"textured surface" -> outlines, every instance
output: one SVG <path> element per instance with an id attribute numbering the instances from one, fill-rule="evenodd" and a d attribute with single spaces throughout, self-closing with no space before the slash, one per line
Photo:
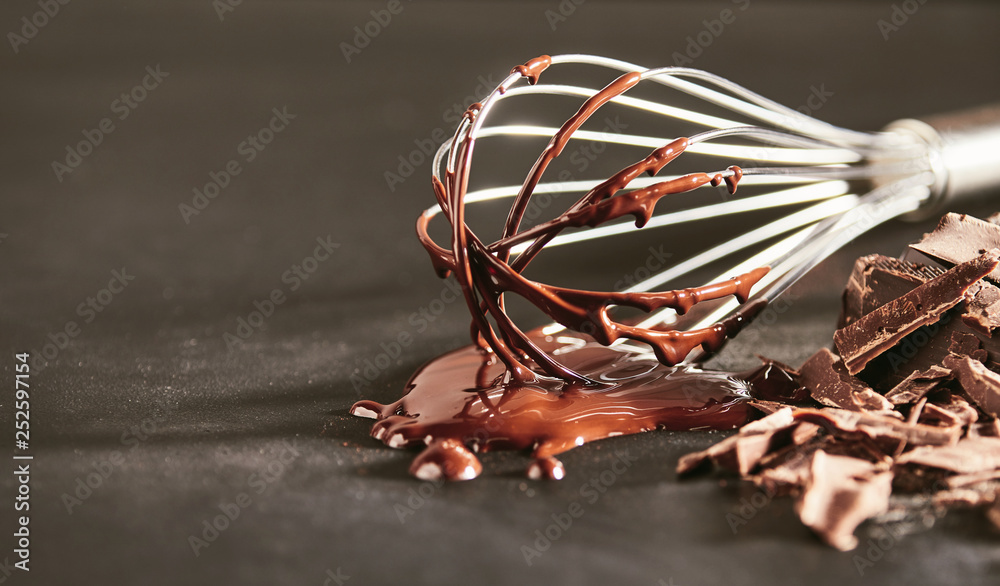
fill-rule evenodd
<path id="1" fill-rule="evenodd" d="M 246 2 L 219 18 L 211 2 L 69 3 L 24 45 L 0 52 L 4 121 L 0 199 L 0 373 L 11 388 L 14 351 L 40 352 L 72 320 L 80 329 L 32 379 L 32 573 L 15 572 L 10 583 L 217 584 L 335 584 L 338 569 L 351 583 L 644 584 L 986 584 L 1000 576 L 997 536 L 976 516 L 955 514 L 902 541 L 862 526 L 860 550 L 844 555 L 819 544 L 796 520 L 789 503 L 709 479 L 678 483 L 672 471 L 681 454 L 710 445 L 720 433 L 654 433 L 605 441 L 565 454 L 566 480 L 535 484 L 520 477 L 527 460 L 518 454 L 487 455 L 481 479 L 438 488 L 405 475 L 412 454 L 389 450 L 367 436 L 369 421 L 347 417 L 346 409 L 360 397 L 392 402 L 418 364 L 467 340 L 467 315 L 436 278 L 413 235 L 413 219 L 431 200 L 426 161 L 390 191 L 384 176 L 423 141 L 450 133 L 454 113 L 511 67 L 537 54 L 579 51 L 607 54 L 649 65 L 666 64 L 727 7 L 737 15 L 693 62 L 790 105 L 809 105 L 810 94 L 832 92 L 813 114 L 846 127 L 877 128 L 892 119 L 990 102 L 1000 96 L 1000 80 L 982 73 L 1000 68 L 999 10 L 989 4 L 927 3 L 884 39 L 876 21 L 892 18 L 892 3 L 670 5 L 586 2 L 553 29 L 545 13 L 559 3 L 410 3 L 348 64 L 340 47 L 386 3 Z M 716 362 L 720 367 L 747 367 L 759 352 L 797 366 L 830 338 L 837 318 L 837 299 L 856 256 L 873 251 L 894 255 L 934 224 L 892 224 L 852 244 L 799 284 L 791 305 L 741 335 Z M 115 127 L 61 182 L 51 166 L 106 117 Z M 241 169 L 201 213 L 184 220 L 178 208 L 235 159 Z M 285 300 L 244 343 L 228 347 L 224 338 L 277 288 Z M 283 107 L 295 117 L 252 162 L 238 146 Z M 188 539 L 238 500 L 247 506 L 197 557 Z M 13 561 L 13 476 L 2 478 L 0 558 Z M 339 245 L 298 288 L 282 275 L 309 256 L 324 237 Z M 168 74 L 133 110 L 114 102 L 158 65 Z M 84 307 L 123 267 L 134 279 L 99 312 Z M 0 9 L 4 32 L 19 30 L 38 4 L 19 0 Z M 12 452 L 11 391 L 0 396 L 3 454 Z M 536 546 L 537 530 L 558 538 L 527 566 L 521 546 Z M 109 474 L 77 503 L 66 500 L 98 467 Z M 349 379 L 371 363 L 376 376 L 359 392 Z M 998 206 L 982 205 L 953 210 L 985 217 Z M 413 340 L 397 351 L 393 343 L 403 331 Z M 570 507 L 584 513 L 563 530 Z"/>

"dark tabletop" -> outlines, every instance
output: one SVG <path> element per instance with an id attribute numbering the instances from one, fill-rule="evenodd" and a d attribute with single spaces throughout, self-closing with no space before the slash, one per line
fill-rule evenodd
<path id="1" fill-rule="evenodd" d="M 427 161 L 391 189 L 385 172 L 399 170 L 399 158 L 453 128 L 453 116 L 515 65 L 541 53 L 586 52 L 613 56 L 650 66 L 665 65 L 727 8 L 736 16 L 694 59 L 694 66 L 721 74 L 791 106 L 804 104 L 815 87 L 832 93 L 814 115 L 846 127 L 875 130 L 893 119 L 988 103 L 1000 96 L 1000 11 L 995 5 L 934 2 L 807 3 L 517 2 L 70 2 L 5 1 L 0 18 L 9 45 L 0 51 L 2 117 L 0 217 L 0 357 L 3 454 L 30 454 L 30 572 L 0 570 L 0 583 L 51 584 L 427 584 L 986 584 L 1000 577 L 998 538 L 976 514 L 954 513 L 898 541 L 875 527 L 861 527 L 861 549 L 843 554 L 824 546 L 799 524 L 788 499 L 769 501 L 738 482 L 707 478 L 679 482 L 672 470 L 679 455 L 717 442 L 722 433 L 651 433 L 594 443 L 564 455 L 568 476 L 560 482 L 527 482 L 523 454 L 487 454 L 479 480 L 445 486 L 415 481 L 406 472 L 412 453 L 389 449 L 367 436 L 369 421 L 349 417 L 347 407 L 362 397 L 389 403 L 420 364 L 467 341 L 468 314 L 458 303 L 422 322 L 411 317 L 438 304 L 443 289 L 412 233 L 415 216 L 432 202 Z M 750 366 L 759 352 L 795 365 L 831 339 L 840 289 L 856 255 L 872 252 L 894 254 L 931 225 L 895 222 L 853 243 L 797 285 L 798 301 L 769 325 L 754 325 L 713 363 L 726 369 Z M 32 352 L 30 448 L 15 451 L 13 410 L 15 355 Z M 0 560 L 14 564 L 17 478 L 13 459 L 2 476 Z M 404 332 L 414 339 L 364 385 L 351 382 Z M 282 295 L 269 317 L 240 331 L 241 323 L 277 289 Z M 353 29 L 381 18 L 367 44 Z M 593 499 L 580 488 L 596 479 L 605 490 Z M 584 513 L 566 526 L 566 512 L 575 501 Z M 270 125 L 260 147 L 243 142 Z M 611 474 L 618 454 L 635 462 Z M 993 210 L 986 204 L 957 210 L 983 214 Z M 527 564 L 522 545 L 540 551 Z"/>

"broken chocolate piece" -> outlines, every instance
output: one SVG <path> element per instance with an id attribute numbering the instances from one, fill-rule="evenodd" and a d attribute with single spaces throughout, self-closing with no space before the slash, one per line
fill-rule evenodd
<path id="1" fill-rule="evenodd" d="M 793 415 L 796 420 L 806 421 L 821 425 L 833 434 L 855 440 L 859 435 L 893 444 L 893 449 L 901 440 L 914 445 L 947 445 L 956 443 L 961 435 L 961 428 L 944 428 L 903 421 L 889 415 L 898 412 L 872 413 L 831 408 L 821 409 L 802 409 L 794 410 Z"/>
<path id="2" fill-rule="evenodd" d="M 963 214 L 947 213 L 940 221 L 935 230 L 927 234 L 918 242 L 910 245 L 910 248 L 933 258 L 955 265 L 967 262 L 981 255 L 988 250 L 1000 247 L 1000 226 Z M 1000 270 L 994 269 L 987 277 L 995 282 L 1000 281 Z"/>
<path id="3" fill-rule="evenodd" d="M 772 447 L 772 441 L 776 434 L 797 425 L 792 416 L 792 408 L 787 407 L 761 419 L 744 425 L 737 434 L 729 437 L 705 450 L 685 455 L 677 464 L 676 471 L 678 475 L 688 474 L 700 468 L 710 460 L 722 467 L 736 471 L 743 475 L 749 474 L 756 466 L 759 461 Z"/>
<path id="4" fill-rule="evenodd" d="M 797 404 L 807 400 L 810 392 L 797 382 L 798 372 L 787 365 L 777 361 L 759 357 L 763 364 L 756 369 L 739 376 L 750 384 L 751 391 L 755 399 L 770 402 L 780 402 L 786 404 Z"/>
<path id="5" fill-rule="evenodd" d="M 898 457 L 895 462 L 895 466 L 917 465 L 944 470 L 960 474 L 972 474 L 1000 470 L 1000 438 L 981 437 L 977 438 L 965 438 L 953 445 L 935 446 L 920 446 Z"/>
<path id="6" fill-rule="evenodd" d="M 963 389 L 976 404 L 984 411 L 994 416 L 1000 416 L 1000 375 L 990 370 L 979 361 L 968 357 L 961 357 L 950 354 L 944 361 L 946 367 L 950 368 Z"/>
<path id="7" fill-rule="evenodd" d="M 831 455 L 823 450 L 817 450 L 813 455 L 810 470 L 810 476 L 803 493 L 796 504 L 796 510 L 803 523 L 815 531 L 825 542 L 842 551 L 853 549 L 858 543 L 853 531 L 864 521 L 888 510 L 892 484 L 892 473 L 868 461 L 846 456 Z"/>
<path id="8" fill-rule="evenodd" d="M 968 262 L 958 265 L 941 275 L 919 286 L 908 293 L 882 306 L 847 326 L 836 331 L 834 335 L 835 344 L 850 374 L 857 374 L 872 360 L 921 327 L 935 322 L 949 309 L 961 302 L 965 291 L 974 283 L 997 267 L 1000 250 L 992 250 Z"/>
<path id="9" fill-rule="evenodd" d="M 972 286 L 966 293 L 966 311 L 960 318 L 971 328 L 991 338 L 993 328 L 1000 327 L 1000 288 L 981 280 Z"/>
<path id="10" fill-rule="evenodd" d="M 844 291 L 842 313 L 837 328 L 846 326 L 881 306 L 907 293 L 918 286 L 942 274 L 945 270 L 936 266 L 928 266 L 878 254 L 874 254 L 858 258 Z"/>
<path id="11" fill-rule="evenodd" d="M 958 356 L 967 356 L 983 363 L 988 357 L 987 353 L 981 349 L 981 345 L 979 340 L 974 334 L 957 331 L 953 331 L 951 338 L 951 343 L 948 349 L 950 354 Z"/>
<path id="12" fill-rule="evenodd" d="M 923 397 L 932 390 L 951 377 L 951 370 L 937 366 L 932 366 L 928 369 L 923 371 L 914 371 L 905 379 L 886 393 L 885 398 L 894 405 L 901 405 L 915 402 Z"/>
<path id="13" fill-rule="evenodd" d="M 849 374 L 840 357 L 835 355 L 828 349 L 822 348 L 804 363 L 800 370 L 799 382 L 808 389 L 815 400 L 824 405 L 852 410 L 889 410 L 894 407 L 886 398 L 872 390 L 869 386 Z"/>

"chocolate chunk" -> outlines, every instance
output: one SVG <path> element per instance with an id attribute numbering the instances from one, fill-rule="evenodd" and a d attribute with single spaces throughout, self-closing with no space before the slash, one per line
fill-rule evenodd
<path id="1" fill-rule="evenodd" d="M 996 490 L 988 491 L 963 488 L 956 488 L 958 489 L 944 490 L 937 493 L 933 496 L 933 504 L 945 507 L 977 507 L 995 503 L 996 499 Z M 987 512 L 988 519 L 991 513 Z M 995 521 L 990 521 L 996 523 L 999 519 Z"/>
<path id="2" fill-rule="evenodd" d="M 915 371 L 911 373 L 901 382 L 886 393 L 885 398 L 894 405 L 901 405 L 915 402 L 947 380 L 951 378 L 951 371 L 938 366 L 932 366 L 928 369 L 923 371 Z"/>
<path id="3" fill-rule="evenodd" d="M 886 393 L 903 380 L 913 371 L 924 371 L 934 366 L 942 365 L 945 357 L 950 354 L 949 349 L 954 342 L 956 333 L 974 335 L 987 353 L 986 365 L 1000 369 L 996 365 L 1000 360 L 1000 336 L 990 337 L 972 330 L 958 317 L 963 309 L 961 305 L 949 311 L 936 323 L 919 329 L 905 338 L 901 342 L 872 361 L 856 376 L 878 391 Z M 982 359 L 982 352 L 974 353 L 976 359 Z"/>
<path id="4" fill-rule="evenodd" d="M 993 328 L 1000 327 L 1000 288 L 981 280 L 972 286 L 966 293 L 965 313 L 960 317 L 969 327 L 991 338 Z"/>
<path id="5" fill-rule="evenodd" d="M 744 425 L 737 434 L 729 437 L 705 450 L 683 456 L 677 464 L 676 471 L 678 475 L 684 475 L 695 471 L 711 461 L 722 467 L 735 471 L 742 475 L 747 475 L 754 469 L 759 461 L 772 447 L 772 441 L 778 433 L 798 425 L 792 415 L 792 408 L 787 407 L 761 419 Z"/>
<path id="6" fill-rule="evenodd" d="M 803 523 L 812 529 L 828 544 L 842 551 L 853 549 L 858 543 L 853 531 L 864 521 L 888 510 L 892 484 L 892 473 L 868 461 L 845 456 L 831 455 L 823 450 L 817 450 L 813 455 L 810 470 L 810 477 L 801 496 L 796 504 L 796 510 Z"/>
<path id="7" fill-rule="evenodd" d="M 993 419 L 985 422 L 978 422 L 969 426 L 967 434 L 968 437 L 1000 437 L 1000 420 Z"/>
<path id="8" fill-rule="evenodd" d="M 965 438 L 953 445 L 933 446 L 920 446 L 898 457 L 895 462 L 895 466 L 916 465 L 939 469 L 960 474 L 972 474 L 1000 470 L 1000 438 L 981 437 L 977 438 Z"/>
<path id="9" fill-rule="evenodd" d="M 809 480 L 813 453 L 821 449 L 828 448 L 833 443 L 834 438 L 827 436 L 816 441 L 810 442 L 804 445 L 791 445 L 770 454 L 760 462 L 760 470 L 748 479 L 769 494 L 774 495 L 785 495 L 798 492 Z M 812 426 L 817 432 L 819 426 Z"/>
<path id="10" fill-rule="evenodd" d="M 752 371 L 738 376 L 748 382 L 754 399 L 770 402 L 779 402 L 787 404 L 797 404 L 809 399 L 809 391 L 797 382 L 798 372 L 787 365 L 774 360 L 759 357 L 763 364 Z"/>
<path id="11" fill-rule="evenodd" d="M 967 356 L 981 362 L 985 361 L 989 355 L 985 351 L 981 350 L 981 345 L 979 340 L 974 334 L 957 331 L 953 331 L 951 337 L 951 343 L 948 349 L 949 353 L 958 356 Z"/>
<path id="12" fill-rule="evenodd" d="M 907 293 L 918 286 L 942 274 L 945 270 L 936 266 L 932 267 L 877 254 L 860 257 L 856 262 L 843 295 L 843 306 L 838 328 L 846 326 L 888 302 Z"/>
<path id="13" fill-rule="evenodd" d="M 978 412 L 961 397 L 953 396 L 950 403 L 945 404 L 931 403 L 926 403 L 918 421 L 926 424 L 938 423 L 947 426 L 957 426 L 962 427 L 978 421 Z"/>
<path id="14" fill-rule="evenodd" d="M 951 369 L 954 375 L 958 380 L 962 388 L 983 411 L 994 416 L 1000 415 L 1000 375 L 990 370 L 980 362 L 971 358 L 951 355 L 944 359 L 945 366 Z"/>
<path id="15" fill-rule="evenodd" d="M 925 235 L 919 242 L 910 245 L 910 248 L 936 259 L 955 265 L 967 262 L 981 255 L 988 250 L 1000 247 L 1000 226 L 963 214 L 948 213 L 942 218 L 934 231 Z M 987 277 L 995 282 L 1000 281 L 1000 270 L 993 270 Z"/>
<path id="16" fill-rule="evenodd" d="M 815 400 L 824 405 L 852 410 L 890 410 L 894 407 L 886 398 L 872 390 L 869 386 L 849 374 L 842 360 L 826 348 L 822 348 L 804 363 L 800 370 L 799 382 L 808 389 Z"/>
<path id="17" fill-rule="evenodd" d="M 829 431 L 835 435 L 852 439 L 863 436 L 878 440 L 885 440 L 886 444 L 898 445 L 900 440 L 912 445 L 945 445 L 957 443 L 961 435 L 961 428 L 945 428 L 907 422 L 891 416 L 887 413 L 875 413 L 851 411 L 840 409 L 827 408 L 825 409 L 796 409 L 793 415 L 796 420 L 806 421 L 824 426 Z"/>
<path id="18" fill-rule="evenodd" d="M 835 332 L 834 340 L 850 374 L 857 374 L 873 359 L 922 326 L 935 323 L 946 311 L 959 303 L 967 289 L 974 283 L 997 267 L 1000 250 L 993 250 L 968 262 L 956 266 L 950 270 L 871 312 L 849 325 Z"/>

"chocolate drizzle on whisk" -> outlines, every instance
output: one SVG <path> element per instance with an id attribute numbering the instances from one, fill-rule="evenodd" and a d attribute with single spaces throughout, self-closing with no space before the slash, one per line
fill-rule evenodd
<path id="1" fill-rule="evenodd" d="M 546 245 L 566 228 L 594 227 L 624 216 L 633 216 L 637 227 L 642 227 L 651 219 L 658 199 L 709 184 L 717 186 L 725 182 L 731 194 L 735 192 L 743 171 L 731 166 L 726 174 L 691 173 L 630 191 L 623 192 L 640 174 L 654 176 L 689 147 L 689 138 L 675 139 L 591 189 L 559 216 L 525 230 L 519 229 L 531 197 L 550 163 L 560 155 L 577 130 L 601 107 L 636 85 L 643 77 L 638 71 L 622 75 L 591 97 L 556 131 L 535 162 L 513 202 L 500 239 L 487 245 L 466 226 L 464 201 L 475 142 L 470 133 L 457 133 L 451 146 L 457 164 L 445 174 L 443 181 L 433 180 L 433 188 L 439 204 L 452 227 L 451 250 L 438 246 L 427 233 L 430 216 L 424 214 L 417 221 L 417 233 L 440 276 L 455 275 L 473 318 L 473 342 L 484 351 L 493 353 L 504 364 L 511 379 L 527 383 L 540 375 L 589 384 L 599 383 L 569 368 L 538 348 L 513 322 L 504 309 L 504 294 L 510 292 L 524 297 L 564 327 L 591 335 L 597 342 L 607 345 L 626 338 L 648 343 L 661 363 L 670 366 L 680 363 L 697 346 L 713 353 L 745 324 L 755 305 L 710 327 L 688 331 L 647 329 L 615 321 L 608 312 L 612 306 L 629 306 L 647 312 L 670 307 L 682 315 L 698 302 L 734 295 L 742 303 L 748 299 L 751 287 L 769 271 L 765 266 L 714 285 L 674 291 L 630 293 L 584 291 L 553 286 L 527 279 L 520 274 Z M 534 85 L 551 60 L 544 55 L 512 69 Z M 468 124 L 473 124 L 482 105 L 476 103 L 464 114 Z M 511 248 L 521 243 L 527 247 L 511 261 Z"/>
<path id="2" fill-rule="evenodd" d="M 476 477 L 483 468 L 474 452 L 498 449 L 533 450 L 528 477 L 558 479 L 565 473 L 557 454 L 594 440 L 656 429 L 732 429 L 748 421 L 751 379 L 755 385 L 773 384 L 759 371 L 742 375 L 707 371 L 681 363 L 695 347 L 714 353 L 764 305 L 764 300 L 746 305 L 731 317 L 709 327 L 684 331 L 641 327 L 614 320 L 608 311 L 615 306 L 628 306 L 648 312 L 670 307 L 681 315 L 700 302 L 734 295 L 743 304 L 754 285 L 769 271 L 766 266 L 709 286 L 662 292 L 597 292 L 565 288 L 529 280 L 521 272 L 564 229 L 596 226 L 630 215 L 638 228 L 649 222 L 658 200 L 708 184 L 717 186 L 725 182 L 733 194 L 743 173 L 737 166 L 716 174 L 692 173 L 624 192 L 642 174 L 654 176 L 689 147 L 690 138 L 674 139 L 595 186 L 559 216 L 525 230 L 520 228 L 527 206 L 547 167 L 561 153 L 576 131 L 602 106 L 640 82 L 641 73 L 625 73 L 593 96 L 554 133 L 517 193 L 499 241 L 484 244 L 465 223 L 465 201 L 475 140 L 471 131 L 484 105 L 470 105 L 450 146 L 451 159 L 442 180 L 433 179 L 434 196 L 451 226 L 451 248 L 441 247 L 430 238 L 427 227 L 434 213 L 426 213 L 417 220 L 417 233 L 440 277 L 456 277 L 472 317 L 473 345 L 439 356 L 416 372 L 408 381 L 405 395 L 393 404 L 359 401 L 350 410 L 355 415 L 377 419 L 370 433 L 391 447 L 426 446 L 410 467 L 411 474 L 426 480 L 464 480 Z M 505 312 L 504 293 L 519 294 L 570 331 L 558 333 L 544 327 L 524 333 Z M 534 85 L 551 60 L 544 55 L 512 70 Z M 652 351 L 633 344 L 612 345 L 627 338 L 648 344 Z"/>

